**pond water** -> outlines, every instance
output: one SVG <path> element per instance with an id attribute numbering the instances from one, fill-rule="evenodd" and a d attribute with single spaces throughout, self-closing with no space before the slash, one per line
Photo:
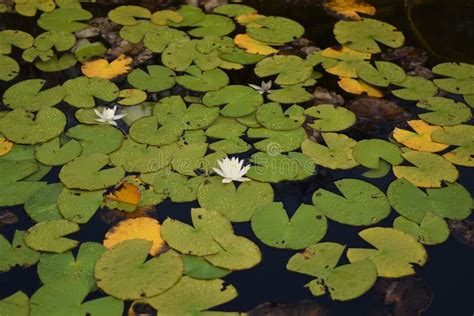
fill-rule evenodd
<path id="1" fill-rule="evenodd" d="M 398 281 L 394 279 L 386 283 L 380 277 L 375 286 L 362 296 L 346 302 L 332 301 L 329 295 L 314 297 L 304 285 L 314 278 L 310 276 L 288 271 L 286 265 L 289 259 L 299 251 L 269 247 L 256 237 L 249 222 L 233 223 L 235 234 L 250 239 L 261 249 L 262 261 L 251 269 L 233 272 L 223 278 L 227 284 L 232 284 L 238 290 L 238 297 L 213 309 L 221 311 L 249 311 L 266 302 L 292 305 L 288 310 L 273 311 L 268 314 L 283 315 L 404 315 L 417 315 L 425 300 L 429 300 L 429 287 L 432 295 L 431 305 L 421 315 L 472 315 L 474 308 L 472 297 L 474 291 L 473 252 L 471 248 L 451 236 L 442 244 L 425 247 L 429 258 L 425 266 L 416 268 L 416 276 L 407 278 L 417 284 L 402 295 L 395 295 L 398 304 L 389 304 L 382 298 L 393 290 Z M 443 62 L 474 62 L 474 6 L 464 1 L 416 1 L 374 0 L 369 2 L 377 8 L 374 18 L 392 24 L 406 36 L 405 45 L 423 48 L 428 54 L 427 68 Z M 381 178 L 368 178 L 363 175 L 367 168 L 360 166 L 347 170 L 334 170 L 318 165 L 316 174 L 300 181 L 284 181 L 273 185 L 274 201 L 282 202 L 290 218 L 302 203 L 311 204 L 314 192 L 319 189 L 337 192 L 334 182 L 341 179 L 352 178 L 369 182 L 385 193 L 391 183 L 397 179 L 392 172 Z M 317 1 L 305 0 L 245 0 L 239 3 L 254 7 L 261 15 L 287 17 L 300 23 L 305 29 L 305 37 L 321 48 L 331 47 L 338 44 L 331 31 L 338 19 L 325 11 Z M 30 297 L 42 286 L 35 267 L 15 267 L 8 272 L 0 273 L 0 299 L 22 291 Z M 383 122 L 370 118 L 345 130 L 344 134 L 357 141 L 369 138 L 388 139 L 389 133 L 397 126 L 406 127 L 403 122 L 388 121 Z M 323 241 L 337 242 L 350 248 L 366 248 L 370 246 L 356 234 L 366 227 L 344 225 L 330 220 Z M 199 207 L 199 202 L 174 203 L 167 199 L 156 206 L 157 212 L 148 213 L 162 224 L 168 217 L 187 223 L 191 223 L 190 209 Z M 104 211 L 100 210 L 78 231 L 67 236 L 81 242 L 90 241 L 102 243 L 105 235 L 112 225 L 104 221 Z M 26 65 L 14 82 L 32 78 L 45 78 L 51 87 L 63 83 L 70 76 L 74 77 L 82 75 L 78 69 L 54 73 L 42 73 L 32 65 Z M 0 211 L 10 211 L 16 214 L 19 220 L 15 224 L 0 226 L 0 233 L 11 241 L 16 230 L 27 230 L 36 224 L 24 211 L 22 206 L 1 207 Z M 0 17 L 0 24 L 3 28 L 23 30 L 35 35 L 42 32 L 31 19 L 10 15 Z M 231 82 L 237 84 L 257 83 L 261 80 L 250 68 L 239 71 L 228 71 Z M 470 168 L 456 165 L 460 175 L 457 182 L 466 188 L 470 193 L 474 192 L 474 171 Z M 97 4 L 83 4 L 83 8 L 91 11 L 96 16 L 105 16 L 108 11 L 117 5 Z M 415 119 L 420 110 L 414 106 L 412 101 L 397 100 L 391 95 L 386 99 L 395 100 Z M 68 114 L 68 128 L 78 124 L 74 114 L 75 109 L 62 102 L 58 107 Z M 330 77 L 326 75 L 317 83 L 331 90 L 340 92 L 334 76 Z M 43 179 L 49 183 L 58 183 L 60 167 L 54 167 Z M 393 220 L 400 215 L 392 210 L 391 214 L 373 226 L 392 227 Z M 0 82 L 0 93 L 2 94 L 13 82 Z M 250 159 L 255 150 L 236 155 L 244 159 Z M 88 295 L 90 299 L 104 296 L 97 291 Z M 164 7 L 174 8 L 180 2 L 170 1 Z M 356 96 L 341 92 L 347 102 Z M 344 255 L 339 264 L 350 263 Z M 127 130 L 127 124 L 120 123 L 119 128 Z M 177 90 L 172 94 L 188 93 L 184 90 Z M 312 102 L 301 102 L 307 109 Z M 157 94 L 154 98 L 159 99 L 167 94 Z M 263 315 L 262 311 L 254 311 L 255 315 Z M 201 97 L 204 93 L 189 93 Z M 451 94 L 457 100 L 461 100 L 459 96 Z M 2 104 L 0 110 L 8 110 Z M 472 120 L 463 124 L 472 124 Z"/>

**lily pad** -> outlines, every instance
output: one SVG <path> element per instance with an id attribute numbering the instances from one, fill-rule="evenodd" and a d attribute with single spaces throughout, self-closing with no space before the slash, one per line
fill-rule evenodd
<path id="1" fill-rule="evenodd" d="M 37 251 L 58 253 L 62 253 L 77 246 L 79 242 L 63 237 L 64 236 L 73 233 L 79 230 L 79 225 L 60 218 L 59 220 L 43 221 L 31 227 L 25 234 L 24 238 L 27 246 Z"/>
<path id="2" fill-rule="evenodd" d="M 175 142 L 179 139 L 182 134 L 184 130 L 179 122 L 172 122 L 165 125 L 160 125 L 161 118 L 157 116 L 149 116 L 136 120 L 131 126 L 129 132 L 130 137 L 136 142 L 151 145 L 157 146 L 161 146 L 171 144 Z"/>
<path id="3" fill-rule="evenodd" d="M 46 51 L 53 48 L 57 51 L 66 51 L 72 48 L 76 41 L 75 35 L 67 31 L 59 30 L 54 31 L 50 31 L 42 33 L 35 38 L 34 43 L 35 48 L 41 51 Z"/>
<path id="4" fill-rule="evenodd" d="M 143 7 L 134 5 L 124 5 L 116 8 L 108 12 L 108 18 L 113 22 L 122 25 L 134 25 L 138 22 L 136 18 L 149 19 L 151 16 L 151 12 L 147 9 Z"/>
<path id="5" fill-rule="evenodd" d="M 48 141 L 58 136 L 63 131 L 66 124 L 66 117 L 64 113 L 58 109 L 45 107 L 47 108 L 42 108 L 34 115 L 20 108 L 12 111 L 7 114 L 2 124 L 2 132 L 10 140 L 20 144 L 35 144 Z"/>
<path id="6" fill-rule="evenodd" d="M 252 229 L 256 236 L 265 244 L 272 247 L 288 249 L 302 249 L 318 242 L 324 237 L 327 229 L 327 221 L 324 215 L 311 205 L 303 204 L 299 207 L 290 219 L 281 202 L 272 202 L 258 207 L 252 217 Z"/>
<path id="7" fill-rule="evenodd" d="M 313 95 L 305 90 L 303 86 L 297 85 L 293 85 L 291 86 L 287 86 L 282 89 L 272 90 L 272 93 L 269 94 L 268 97 L 271 101 L 287 104 L 296 103 L 302 103 L 313 99 Z"/>
<path id="8" fill-rule="evenodd" d="M 33 37 L 29 34 L 25 32 L 18 30 L 4 30 L 0 32 L 0 54 L 5 55 L 9 55 L 12 51 L 12 45 L 21 49 L 27 49 L 33 45 Z"/>
<path id="9" fill-rule="evenodd" d="M 27 214 L 36 222 L 38 222 L 63 219 L 58 209 L 57 204 L 58 197 L 64 187 L 61 183 L 54 183 L 49 185 L 38 190 L 28 197 L 29 198 L 25 201 L 25 205 L 24 207 Z"/>
<path id="10" fill-rule="evenodd" d="M 159 31 L 152 31 L 147 33 L 144 38 L 143 41 L 144 46 L 151 50 L 152 52 L 157 53 L 161 53 L 170 45 L 182 41 L 188 40 L 189 36 L 185 32 L 171 28 L 167 28 Z M 155 13 L 164 12 L 162 11 L 156 11 Z"/>
<path id="11" fill-rule="evenodd" d="M 21 182 L 7 183 L 0 183 L 0 191 L 3 193 L 0 197 L 0 206 L 11 206 L 15 205 L 24 204 L 31 194 L 40 189 L 46 186 L 46 182 L 26 181 L 19 181 Z"/>
<path id="12" fill-rule="evenodd" d="M 26 0 L 22 1 L 14 1 L 15 5 L 15 11 L 21 15 L 30 17 L 34 17 L 36 15 L 37 11 L 38 10 L 46 12 L 49 12 L 53 10 L 56 6 L 55 2 L 52 0 L 41 1 L 37 0 Z"/>
<path id="13" fill-rule="evenodd" d="M 432 126 L 426 123 L 422 120 L 411 120 L 407 122 L 410 127 L 415 131 L 413 132 L 398 128 L 394 129 L 392 134 L 394 139 L 398 142 L 402 144 L 411 149 L 426 152 L 437 152 L 442 151 L 448 148 L 448 146 L 444 144 L 438 143 L 433 141 L 431 137 L 432 133 L 442 128 L 438 126 Z"/>
<path id="14" fill-rule="evenodd" d="M 105 54 L 107 50 L 107 49 L 102 43 L 98 42 L 93 42 L 95 43 L 85 43 L 76 48 L 74 52 L 75 56 L 79 62 L 83 62 L 93 57 L 97 56 L 101 56 Z"/>
<path id="15" fill-rule="evenodd" d="M 106 190 L 90 191 L 72 190 L 64 188 L 60 194 L 57 201 L 57 206 L 62 216 L 69 221 L 81 224 L 87 223 L 99 208 L 103 201 L 103 195 Z"/>
<path id="16" fill-rule="evenodd" d="M 474 65 L 465 63 L 443 63 L 433 67 L 432 72 L 436 74 L 444 76 L 449 78 L 435 79 L 434 80 L 435 85 L 441 89 L 452 93 L 459 94 L 474 94 Z"/>
<path id="17" fill-rule="evenodd" d="M 25 80 L 15 84 L 8 88 L 3 95 L 3 103 L 7 106 L 13 109 L 21 108 L 27 111 L 38 111 L 43 107 L 51 107 L 61 102 L 65 95 L 65 92 L 61 86 L 57 86 L 46 90 L 41 90 L 46 81 L 41 79 L 32 79 L 28 80 Z"/>
<path id="18" fill-rule="evenodd" d="M 383 161 L 390 163 L 392 165 L 398 165 L 402 163 L 404 159 L 401 155 L 402 151 L 395 145 L 387 141 L 379 139 L 367 139 L 359 141 L 353 149 L 352 154 L 355 160 L 362 165 L 368 168 L 372 169 L 376 169 L 380 167 L 380 163 Z"/>
<path id="19" fill-rule="evenodd" d="M 217 91 L 208 92 L 204 96 L 202 101 L 206 106 L 211 107 L 220 106 L 224 105 L 220 112 L 223 116 L 230 117 L 240 117 L 248 115 L 256 111 L 263 102 L 263 97 L 255 90 L 249 87 L 238 85 L 229 85 Z"/>
<path id="20" fill-rule="evenodd" d="M 315 163 L 331 169 L 351 169 L 357 166 L 358 162 L 354 158 L 352 154 L 353 150 L 357 143 L 356 141 L 345 135 L 334 133 L 321 133 L 326 146 L 314 142 L 310 140 L 305 140 L 301 146 L 302 152 L 312 158 Z"/>
<path id="21" fill-rule="evenodd" d="M 470 125 L 458 125 L 456 126 L 445 127 L 437 130 L 432 133 L 432 139 L 437 142 L 445 144 L 453 145 L 458 147 L 443 155 L 443 157 L 452 163 L 458 165 L 470 167 L 474 167 L 474 127 Z"/>
<path id="22" fill-rule="evenodd" d="M 27 295 L 20 291 L 19 291 L 9 296 L 0 300 L 0 314 L 7 316 L 29 316 L 30 312 L 29 299 Z"/>
<path id="23" fill-rule="evenodd" d="M 313 68 L 311 64 L 297 56 L 291 55 L 278 55 L 272 57 L 266 58 L 256 64 L 254 71 L 256 75 L 260 77 L 264 77 L 276 75 L 275 83 L 279 85 L 292 85 L 304 82 L 312 76 Z"/>
<path id="24" fill-rule="evenodd" d="M 334 35 L 339 43 L 357 51 L 369 53 L 379 53 L 382 52 L 378 43 L 381 43 L 392 48 L 396 48 L 402 46 L 405 39 L 402 33 L 393 26 L 384 22 L 367 18 L 365 18 L 358 21 L 341 21 L 337 22 L 334 28 Z"/>
<path id="25" fill-rule="evenodd" d="M 392 90 L 392 94 L 397 97 L 406 100 L 421 100 L 429 98 L 437 94 L 438 89 L 431 81 L 421 77 L 411 76 L 406 76 L 405 80 L 395 84 L 398 86 L 403 87 L 402 89 Z"/>
<path id="26" fill-rule="evenodd" d="M 2 55 L 0 55 L 0 80 L 7 81 L 14 79 L 18 74 L 20 70 L 20 67 L 16 61 L 16 60 L 8 56 Z"/>
<path id="27" fill-rule="evenodd" d="M 366 226 L 378 223 L 390 214 L 390 205 L 384 193 L 374 185 L 357 179 L 343 179 L 335 182 L 337 189 L 341 192 L 343 196 L 334 193 L 324 189 L 318 189 L 313 195 L 313 202 L 316 208 L 329 218 L 337 222 L 349 225 L 360 226 Z"/>
<path id="28" fill-rule="evenodd" d="M 357 67 L 357 73 L 360 78 L 368 83 L 372 85 L 383 87 L 387 87 L 391 84 L 395 84 L 400 83 L 404 81 L 406 77 L 405 71 L 399 66 L 393 63 L 381 61 L 376 61 L 375 64 L 376 68 L 369 63 L 359 63 Z"/>
<path id="29" fill-rule="evenodd" d="M 189 178 L 186 176 L 170 170 L 164 169 L 158 172 L 151 183 L 158 194 L 162 194 L 169 197 L 172 202 L 188 202 L 193 201 L 197 199 L 197 195 L 198 189 L 204 180 L 204 177 L 195 177 Z"/>
<path id="30" fill-rule="evenodd" d="M 40 17 L 37 21 L 38 25 L 42 28 L 48 31 L 58 31 L 75 32 L 83 29 L 87 27 L 87 23 L 79 22 L 91 19 L 93 16 L 90 12 L 84 9 L 80 8 L 57 8 L 50 12 L 42 13 Z"/>
<path id="31" fill-rule="evenodd" d="M 175 73 L 171 70 L 165 67 L 156 65 L 152 65 L 147 67 L 147 72 L 143 71 L 145 70 L 137 69 L 133 70 L 127 77 L 128 82 L 135 88 L 148 91 L 149 92 L 158 92 L 169 89 L 173 87 L 175 83 Z"/>
<path id="32" fill-rule="evenodd" d="M 28 267 L 34 265 L 40 259 L 40 254 L 35 251 L 31 249 L 25 244 L 24 239 L 25 231 L 16 230 L 11 245 L 8 241 L 4 236 L 0 236 L 0 271 L 4 272 L 8 271 L 15 266 Z M 2 310 L 2 304 L 0 300 L 0 313 Z"/>
<path id="33" fill-rule="evenodd" d="M 394 228 L 403 231 L 408 234 L 412 236 L 416 239 L 421 243 L 427 245 L 433 245 L 440 244 L 444 242 L 448 239 L 450 231 L 449 232 L 448 224 L 441 218 L 429 212 L 427 212 L 425 216 L 419 225 L 416 223 L 402 217 L 397 217 L 393 224 Z"/>
<path id="34" fill-rule="evenodd" d="M 44 72 L 57 72 L 65 70 L 70 68 L 76 64 L 77 60 L 74 55 L 67 53 L 60 57 L 54 56 L 50 59 L 46 61 L 40 60 L 39 60 L 35 62 L 35 66 L 40 70 Z"/>
<path id="35" fill-rule="evenodd" d="M 304 32 L 304 28 L 297 22 L 287 18 L 282 17 L 268 16 L 254 21 L 259 27 L 248 27 L 247 32 L 251 37 L 257 40 L 266 42 L 271 43 L 275 43 L 280 44 L 290 42 L 302 36 Z"/>
<path id="36" fill-rule="evenodd" d="M 459 184 L 448 184 L 445 188 L 427 189 L 426 193 L 407 180 L 402 178 L 394 181 L 390 184 L 387 191 L 387 195 L 391 205 L 402 216 L 416 223 L 420 224 L 423 220 L 428 212 L 444 218 L 448 218 L 454 220 L 461 220 L 467 218 L 471 213 L 471 209 L 473 205 L 472 199 L 470 193 L 463 187 Z"/>
<path id="37" fill-rule="evenodd" d="M 191 35 L 195 37 L 216 36 L 224 36 L 234 31 L 235 27 L 234 22 L 230 19 L 224 16 L 211 14 L 207 14 L 198 22 L 191 25 L 192 29 L 187 32 Z"/>
<path id="38" fill-rule="evenodd" d="M 82 148 L 81 144 L 75 140 L 69 140 L 65 143 L 61 143 L 61 137 L 57 137 L 47 142 L 37 145 L 35 151 L 35 158 L 43 164 L 51 166 L 63 165 L 72 160 L 81 154 Z"/>
<path id="39" fill-rule="evenodd" d="M 311 123 L 307 125 L 312 128 L 324 132 L 329 132 L 340 131 L 348 128 L 353 125 L 356 121 L 356 117 L 354 113 L 347 109 L 343 107 L 336 107 L 331 104 L 321 104 L 309 108 L 304 111 L 304 114 L 316 119 Z"/>
<path id="40" fill-rule="evenodd" d="M 119 90 L 117 86 L 112 82 L 106 79 L 98 78 L 76 77 L 78 78 L 70 79 L 63 84 L 63 88 L 65 89 L 66 93 L 64 100 L 71 105 L 80 108 L 91 108 L 95 106 L 95 98 L 108 102 L 115 100 L 118 96 Z"/>
<path id="41" fill-rule="evenodd" d="M 219 278 L 224 277 L 232 271 L 214 266 L 201 257 L 189 255 L 183 255 L 184 269 L 184 274 L 195 279 L 210 280 Z"/>
<path id="42" fill-rule="evenodd" d="M 166 292 L 160 295 L 145 300 L 145 302 L 162 313 L 171 315 L 198 314 L 202 311 L 225 303 L 237 297 L 237 292 L 234 286 L 230 285 L 224 285 L 224 281 L 219 279 L 211 280 L 198 280 L 187 276 L 183 276 L 176 285 Z"/>
<path id="43" fill-rule="evenodd" d="M 70 138 L 77 140 L 80 144 L 82 149 L 80 154 L 85 156 L 97 153 L 108 154 L 114 152 L 121 146 L 123 139 L 123 135 L 121 131 L 109 125 L 92 125 L 78 124 L 68 130 L 65 135 Z"/>
<path id="44" fill-rule="evenodd" d="M 181 5 L 179 9 L 176 12 L 183 18 L 181 21 L 177 22 L 172 21 L 168 21 L 168 25 L 172 27 L 188 27 L 193 25 L 197 23 L 202 20 L 205 16 L 205 13 L 198 7 L 190 5 Z"/>
<path id="45" fill-rule="evenodd" d="M 118 167 L 100 170 L 109 163 L 109 157 L 101 153 L 97 153 L 91 155 L 78 157 L 64 166 L 59 173 L 59 177 L 68 189 L 81 189 L 91 191 L 102 189 L 117 184 L 123 177 L 125 172 L 122 168 Z"/>
<path id="46" fill-rule="evenodd" d="M 173 10 L 160 10 L 155 12 L 151 15 L 150 20 L 154 23 L 158 25 L 167 25 L 168 21 L 168 20 L 172 22 L 178 23 L 183 21 L 183 16 L 179 13 Z"/>
<path id="47" fill-rule="evenodd" d="M 186 88 L 194 91 L 203 92 L 211 91 L 221 89 L 229 83 L 229 79 L 226 73 L 220 69 L 216 69 L 202 72 L 197 66 L 190 66 L 186 71 L 187 75 L 178 76 L 176 79 L 177 83 L 181 85 Z"/>
<path id="48" fill-rule="evenodd" d="M 224 184 L 219 177 L 211 177 L 204 182 L 199 189 L 198 194 L 198 201 L 201 207 L 217 211 L 226 217 L 231 221 L 236 222 L 242 222 L 249 221 L 257 208 L 270 202 L 273 200 L 273 189 L 269 184 L 252 181 L 245 182 L 240 184 L 237 189 L 233 183 Z"/>
<path id="49" fill-rule="evenodd" d="M 444 126 L 449 125 L 457 125 L 469 121 L 472 117 L 471 108 L 461 102 L 456 102 L 453 100 L 441 97 L 433 97 L 421 101 L 417 103 L 417 107 L 424 109 L 431 112 L 418 114 L 418 117 L 427 122 L 431 124 Z"/>
<path id="50" fill-rule="evenodd" d="M 119 34 L 121 38 L 133 44 L 138 44 L 149 32 L 158 31 L 165 29 L 165 27 L 157 25 L 147 20 L 138 20 L 137 24 L 131 25 L 127 25 L 121 28 Z"/>
<path id="51" fill-rule="evenodd" d="M 300 127 L 293 130 L 287 131 L 280 131 L 272 130 L 264 128 L 249 128 L 246 135 L 250 138 L 263 138 L 263 140 L 257 141 L 253 143 L 254 147 L 259 150 L 271 154 L 277 154 L 297 150 L 301 147 L 302 143 L 306 140 L 307 136 L 304 128 Z"/>
<path id="52" fill-rule="evenodd" d="M 256 13 L 258 11 L 257 10 L 249 6 L 240 4 L 225 4 L 215 8 L 213 12 L 233 17 L 235 17 L 246 14 Z"/>
<path id="53" fill-rule="evenodd" d="M 305 119 L 304 114 L 304 109 L 298 105 L 294 105 L 290 107 L 284 112 L 281 105 L 275 102 L 263 104 L 256 112 L 256 118 L 259 123 L 266 128 L 273 130 L 293 130 L 301 126 Z"/>
<path id="54" fill-rule="evenodd" d="M 401 231 L 391 228 L 376 227 L 372 228 L 368 228 L 360 232 L 359 236 L 367 242 L 373 245 L 376 249 L 372 249 L 352 248 L 348 249 L 347 256 L 350 262 L 357 262 L 361 260 L 369 259 L 374 262 L 377 268 L 377 274 L 382 277 L 397 278 L 415 274 L 414 265 L 423 266 L 426 262 L 427 258 L 427 254 L 423 246 L 413 237 Z"/>

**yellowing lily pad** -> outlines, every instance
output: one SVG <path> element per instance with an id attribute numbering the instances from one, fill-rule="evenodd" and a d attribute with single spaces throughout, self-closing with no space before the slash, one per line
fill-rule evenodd
<path id="1" fill-rule="evenodd" d="M 147 9 L 143 7 L 139 6 L 131 5 L 123 5 L 125 6 L 120 6 L 108 12 L 108 18 L 113 22 L 123 25 L 134 25 L 138 23 L 137 18 L 149 19 L 151 16 L 151 12 Z"/>
<path id="2" fill-rule="evenodd" d="M 334 12 L 338 15 L 348 19 L 355 20 L 361 19 L 358 13 L 370 15 L 374 15 L 376 11 L 376 8 L 370 4 L 364 1 L 350 0 L 329 0 L 323 5 L 325 9 Z"/>
<path id="3" fill-rule="evenodd" d="M 86 62 L 82 65 L 81 70 L 85 76 L 90 78 L 94 77 L 106 79 L 112 79 L 124 74 L 128 73 L 131 69 L 132 58 L 124 55 L 121 55 L 114 60 L 109 63 L 109 61 L 105 59 L 100 59 Z"/>
<path id="4" fill-rule="evenodd" d="M 341 88 L 347 92 L 358 95 L 365 93 L 369 96 L 376 97 L 383 97 L 383 92 L 380 90 L 360 80 L 358 80 L 350 78 L 341 78 L 338 82 L 338 84 Z"/>
<path id="5" fill-rule="evenodd" d="M 270 55 L 275 53 L 279 51 L 270 46 L 266 43 L 253 38 L 247 34 L 239 34 L 235 36 L 234 41 L 237 46 L 243 49 L 249 54 Z"/>
<path id="6" fill-rule="evenodd" d="M 438 152 L 446 149 L 448 146 L 443 144 L 434 142 L 431 138 L 431 134 L 441 128 L 438 126 L 432 126 L 428 124 L 421 120 L 412 120 L 407 122 L 408 124 L 415 132 L 404 130 L 399 128 L 395 128 L 393 132 L 393 136 L 396 141 L 412 149 L 420 151 L 429 152 Z"/>

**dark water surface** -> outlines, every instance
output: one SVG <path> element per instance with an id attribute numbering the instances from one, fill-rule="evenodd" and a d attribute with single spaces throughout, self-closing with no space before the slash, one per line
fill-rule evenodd
<path id="1" fill-rule="evenodd" d="M 286 264 L 295 251 L 270 248 L 261 243 L 252 232 L 249 223 L 236 223 L 235 228 L 236 234 L 245 236 L 257 243 L 262 252 L 263 260 L 257 267 L 249 270 L 234 272 L 224 279 L 237 288 L 240 296 L 217 309 L 229 311 L 246 311 L 266 302 L 296 302 L 306 299 L 314 300 L 330 310 L 330 315 L 353 316 L 392 315 L 388 313 L 375 313 L 376 310 L 390 309 L 390 305 L 384 307 L 375 289 L 355 300 L 343 303 L 333 302 L 328 297 L 314 298 L 304 286 L 312 277 L 285 270 Z M 408 8 L 402 0 L 371 1 L 378 9 L 376 18 L 393 24 L 403 31 L 407 39 L 407 44 L 427 49 L 432 63 L 448 60 L 453 61 L 474 61 L 474 1 L 424 1 L 407 1 Z M 433 292 L 433 301 L 431 307 L 421 315 L 435 316 L 474 316 L 474 253 L 472 249 L 451 237 L 443 245 L 426 246 L 430 258 L 425 267 L 419 269 L 416 277 L 421 278 Z M 333 25 L 337 20 L 324 12 L 317 1 L 305 0 L 247 0 L 242 2 L 257 8 L 260 14 L 286 16 L 299 22 L 306 27 L 306 37 L 314 41 L 317 46 L 324 48 L 335 44 L 332 33 Z M 359 178 L 374 184 L 385 192 L 390 182 L 394 180 L 393 175 L 378 179 L 369 179 L 361 177 L 362 167 L 347 171 L 335 171 L 318 169 L 318 175 L 299 183 L 285 183 L 274 185 L 275 201 L 282 201 L 290 216 L 301 203 L 311 203 L 312 192 L 321 187 L 333 190 L 333 182 L 343 178 Z M 0 299 L 20 290 L 31 296 L 40 286 L 35 267 L 26 269 L 14 268 L 11 272 L 0 274 Z M 343 225 L 328 220 L 328 231 L 323 241 L 333 241 L 352 247 L 368 247 L 356 234 L 363 228 Z M 101 242 L 110 226 L 103 222 L 99 210 L 87 225 L 81 225 L 81 230 L 70 237 L 77 240 Z M 161 222 L 169 216 L 190 223 L 190 209 L 198 206 L 197 202 L 179 204 L 166 201 L 157 206 L 156 216 Z M 20 207 L 12 208 L 20 219 L 20 223 L 1 228 L 0 233 L 12 238 L 15 229 L 26 230 L 34 224 Z M 458 182 L 474 193 L 474 170 L 458 167 L 461 176 Z M 18 20 L 9 20 L 6 27 L 22 29 L 34 33 L 34 25 Z M 58 170 L 54 169 L 47 177 L 49 183 L 58 182 L 57 175 Z M 391 226 L 395 215 L 393 211 L 391 216 L 376 226 Z M 349 131 L 349 135 L 359 140 L 357 131 Z M 238 81 L 245 80 L 252 81 L 239 75 Z M 33 78 L 39 74 L 29 73 Z M 0 85 L 2 94 L 5 87 Z M 384 139 L 388 135 L 378 135 Z M 55 77 L 60 84 L 61 78 Z"/>

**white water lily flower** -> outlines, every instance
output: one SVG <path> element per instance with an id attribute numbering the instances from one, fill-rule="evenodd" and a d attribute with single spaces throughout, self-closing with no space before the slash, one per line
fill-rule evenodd
<path id="1" fill-rule="evenodd" d="M 103 108 L 102 113 L 100 112 L 96 109 L 94 109 L 95 112 L 98 117 L 99 118 L 95 119 L 97 122 L 111 124 L 109 125 L 117 126 L 116 120 L 118 120 L 126 116 L 126 114 L 120 114 L 116 115 L 117 107 L 117 106 L 112 107 L 114 108 Z"/>
<path id="2" fill-rule="evenodd" d="M 247 84 L 251 87 L 256 90 L 261 94 L 267 93 L 271 93 L 273 91 L 271 90 L 270 90 L 272 85 L 272 81 L 271 80 L 267 82 L 262 81 L 261 86 L 256 85 L 252 84 Z"/>
<path id="3" fill-rule="evenodd" d="M 240 160 L 234 157 L 230 159 L 227 157 L 222 160 L 218 160 L 219 168 L 213 168 L 214 171 L 222 177 L 223 177 L 222 182 L 225 183 L 229 183 L 233 181 L 240 181 L 238 182 L 250 181 L 250 179 L 243 177 L 248 171 L 250 167 L 250 165 L 243 166 L 244 160 Z"/>

